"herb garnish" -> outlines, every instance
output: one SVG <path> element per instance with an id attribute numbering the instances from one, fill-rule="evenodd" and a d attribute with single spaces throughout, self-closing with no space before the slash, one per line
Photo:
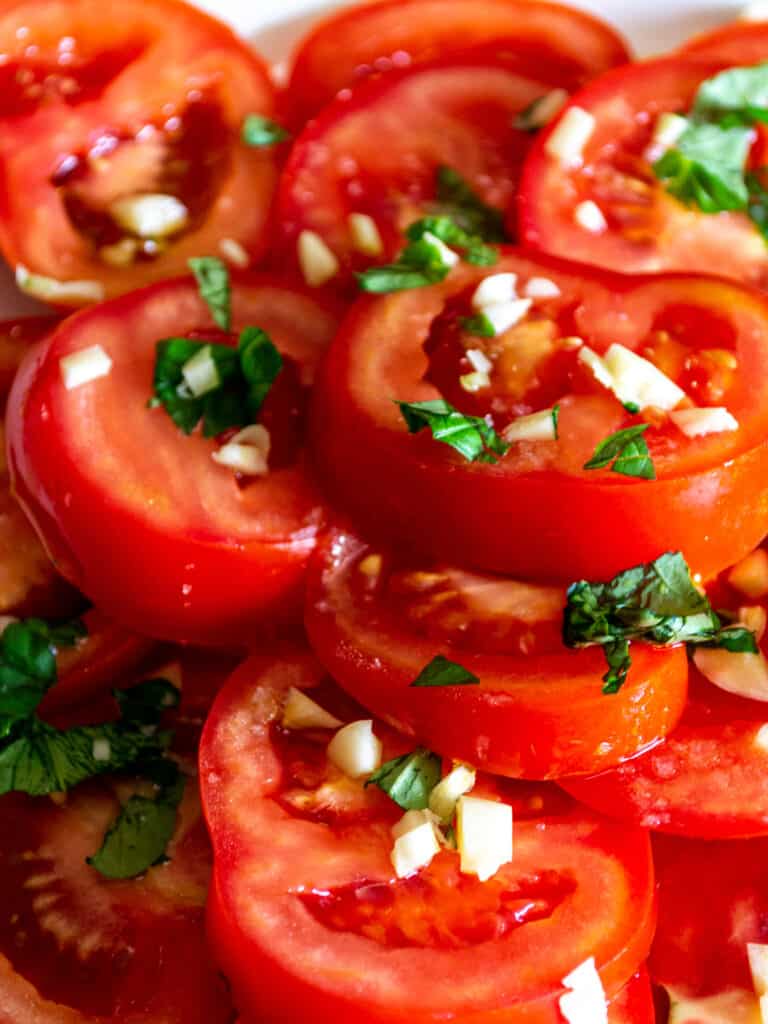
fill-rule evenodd
<path id="1" fill-rule="evenodd" d="M 214 257 L 201 257 L 189 259 L 189 266 L 195 276 L 201 296 L 208 306 L 215 323 L 223 330 L 229 331 L 231 326 L 231 289 L 228 269 L 222 260 Z"/>
<path id="2" fill-rule="evenodd" d="M 462 329 L 473 336 L 485 338 L 493 338 L 497 335 L 494 326 L 486 314 L 481 312 L 471 317 L 467 317 L 461 318 L 460 323 Z"/>
<path id="3" fill-rule="evenodd" d="M 262 115 L 250 113 L 244 120 L 241 134 L 242 140 L 246 145 L 256 148 L 265 148 L 287 140 L 291 137 L 289 132 L 280 125 Z"/>
<path id="4" fill-rule="evenodd" d="M 592 457 L 582 468 L 592 470 L 605 468 L 610 465 L 611 471 L 626 476 L 651 480 L 656 479 L 656 474 L 644 434 L 651 424 L 644 423 L 620 430 L 602 441 L 598 444 Z"/>
<path id="5" fill-rule="evenodd" d="M 442 655 L 437 655 L 423 668 L 417 677 L 410 685 L 414 687 L 439 687 L 461 685 L 478 685 L 480 681 L 476 675 L 461 665 L 448 659 Z"/>
<path id="6" fill-rule="evenodd" d="M 410 433 L 417 433 L 427 427 L 435 440 L 448 445 L 470 462 L 494 463 L 509 450 L 509 446 L 484 419 L 463 414 L 442 399 L 412 403 L 397 402 Z"/>
<path id="7" fill-rule="evenodd" d="M 712 608 L 708 598 L 698 591 L 692 582 L 689 569 L 682 555 L 678 552 L 664 554 L 651 563 L 637 566 L 620 573 L 607 583 L 576 582 L 568 589 L 563 628 L 563 639 L 566 646 L 579 648 L 598 645 L 604 648 L 609 670 L 604 676 L 603 693 L 617 693 L 626 680 L 631 663 L 629 644 L 631 640 L 641 640 L 656 645 L 687 644 L 723 648 L 732 651 L 757 653 L 757 646 L 754 635 L 743 627 L 725 624 Z"/>
<path id="8" fill-rule="evenodd" d="M 375 784 L 404 810 L 422 810 L 428 807 L 430 794 L 441 778 L 441 757 L 421 747 L 409 753 L 383 764 L 366 782 L 366 787 Z"/>
<path id="9" fill-rule="evenodd" d="M 453 168 L 442 166 L 437 169 L 436 182 L 437 201 L 442 212 L 450 216 L 455 223 L 468 234 L 475 236 L 488 243 L 503 243 L 509 241 L 505 227 L 503 212 L 485 204 L 462 177 Z"/>

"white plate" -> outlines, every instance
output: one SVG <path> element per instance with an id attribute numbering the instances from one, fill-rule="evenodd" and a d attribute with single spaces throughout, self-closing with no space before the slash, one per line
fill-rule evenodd
<path id="1" fill-rule="evenodd" d="M 733 19 L 744 4 L 725 0 L 579 0 L 573 4 L 596 13 L 616 26 L 630 41 L 638 55 L 655 54 L 676 45 L 689 36 Z M 294 44 L 318 16 L 341 5 L 326 0 L 198 0 L 198 6 L 228 22 L 272 61 L 279 62 L 289 55 Z M 43 308 L 19 294 L 7 268 L 0 266 L 0 317 L 11 317 L 38 311 Z"/>

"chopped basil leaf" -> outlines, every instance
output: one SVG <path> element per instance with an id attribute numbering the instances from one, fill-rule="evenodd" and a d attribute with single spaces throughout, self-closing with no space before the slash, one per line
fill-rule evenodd
<path id="1" fill-rule="evenodd" d="M 459 664 L 450 660 L 442 655 L 436 655 L 421 671 L 417 677 L 410 685 L 414 687 L 437 687 L 463 685 L 478 685 L 480 681 L 476 675 Z"/>
<path id="2" fill-rule="evenodd" d="M 244 120 L 242 128 L 242 141 L 248 146 L 258 148 L 265 148 L 290 139 L 290 133 L 278 124 L 261 115 L 255 114 L 248 114 Z"/>
<path id="3" fill-rule="evenodd" d="M 710 213 L 731 210 L 744 210 L 747 204 L 748 193 L 745 181 L 745 163 L 751 146 L 752 134 L 750 128 L 740 126 L 725 128 L 710 124 L 690 124 L 675 146 L 653 165 L 654 173 L 663 181 L 667 190 L 684 203 L 698 206 L 703 212 Z"/>
<path id="4" fill-rule="evenodd" d="M 463 330 L 475 336 L 485 338 L 492 338 L 496 336 L 495 328 L 487 316 L 483 312 L 470 317 L 461 318 L 460 324 Z"/>
<path id="5" fill-rule="evenodd" d="M 740 123 L 749 125 L 757 121 L 768 122 L 768 62 L 752 66 L 730 68 L 704 81 L 699 88 L 694 103 L 692 112 L 695 119 L 721 122 L 726 118 L 729 125 Z"/>
<path id="6" fill-rule="evenodd" d="M 569 587 L 563 625 L 563 641 L 569 647 L 603 646 L 610 670 L 604 676 L 604 694 L 617 693 L 625 681 L 630 667 L 629 641 L 641 640 L 658 645 L 682 643 L 757 652 L 755 637 L 743 627 L 724 625 L 712 608 L 707 597 L 699 592 L 692 582 L 687 564 L 680 553 L 666 553 L 653 562 L 634 567 L 619 574 L 607 583 L 578 582 Z"/>
<path id="7" fill-rule="evenodd" d="M 399 806 L 405 810 L 422 810 L 428 807 L 430 794 L 441 778 L 441 757 L 423 748 L 418 748 L 412 752 L 387 762 L 366 781 L 366 787 L 373 784 L 377 785 Z"/>
<path id="8" fill-rule="evenodd" d="M 638 414 L 640 411 L 640 406 L 636 403 L 632 402 L 623 403 L 624 408 L 629 414 L 634 415 Z"/>
<path id="9" fill-rule="evenodd" d="M 166 861 L 165 852 L 175 830 L 178 808 L 184 793 L 186 779 L 174 762 L 166 759 L 142 767 L 142 774 L 146 775 L 159 787 L 155 798 L 135 794 L 124 804 L 118 816 L 106 833 L 100 849 L 86 861 L 103 876 L 112 879 L 125 879 L 134 878 L 146 872 L 150 867 Z"/>
<path id="10" fill-rule="evenodd" d="M 437 200 L 457 225 L 470 235 L 476 236 L 486 242 L 502 243 L 509 240 L 504 225 L 504 218 L 501 211 L 487 205 L 481 200 L 462 177 L 452 167 L 440 166 L 437 172 Z"/>
<path id="11" fill-rule="evenodd" d="M 640 424 L 616 432 L 598 444 L 592 457 L 582 468 L 588 470 L 602 469 L 610 466 L 613 472 L 627 476 L 651 480 L 655 479 L 655 471 L 648 447 L 643 435 L 650 424 Z"/>
<path id="12" fill-rule="evenodd" d="M 153 382 L 154 394 L 150 406 L 163 406 L 179 428 L 186 434 L 191 433 L 202 420 L 204 437 L 212 437 L 234 427 L 242 427 L 255 421 L 262 404 L 283 365 L 282 357 L 266 333 L 258 327 L 248 327 L 241 333 L 237 349 L 224 344 L 199 342 L 180 338 L 168 339 L 158 342 Z M 219 384 L 201 396 L 193 396 L 186 385 L 183 372 L 185 364 L 203 348 L 207 349 L 216 366 Z"/>
<path id="13" fill-rule="evenodd" d="M 231 326 L 231 289 L 228 269 L 223 261 L 214 257 L 202 257 L 189 259 L 189 266 L 196 279 L 201 298 L 205 301 L 209 308 L 214 321 L 222 330 L 229 331 Z"/>
<path id="14" fill-rule="evenodd" d="M 0 739 L 8 735 L 16 722 L 32 715 L 48 690 L 57 681 L 56 653 L 63 647 L 73 647 L 87 632 L 83 622 L 78 619 L 53 625 L 35 617 L 8 624 L 0 636 Z"/>
<path id="15" fill-rule="evenodd" d="M 554 440 L 559 440 L 559 416 L 561 407 L 559 403 L 554 405 L 551 412 L 553 426 Z"/>
<path id="16" fill-rule="evenodd" d="M 464 259 L 469 263 L 481 266 L 489 266 L 498 262 L 498 252 L 490 246 L 486 245 L 482 238 L 470 234 L 457 224 L 453 218 L 446 216 L 424 217 L 406 229 L 406 237 L 413 243 L 424 241 L 426 235 L 432 235 L 448 246 L 465 250 Z"/>
<path id="17" fill-rule="evenodd" d="M 442 399 L 412 403 L 397 402 L 410 433 L 416 433 L 426 428 L 430 429 L 434 439 L 449 446 L 458 452 L 468 461 L 494 463 L 509 450 L 509 446 L 484 419 L 463 414 Z"/>
<path id="18" fill-rule="evenodd" d="M 763 176 L 766 168 L 761 168 L 759 172 L 747 174 L 745 178 L 749 195 L 747 212 L 750 218 L 766 240 L 768 241 L 768 189 L 763 183 Z"/>

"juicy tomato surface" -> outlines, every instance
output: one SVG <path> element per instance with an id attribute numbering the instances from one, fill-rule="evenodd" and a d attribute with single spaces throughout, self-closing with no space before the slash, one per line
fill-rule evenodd
<path id="1" fill-rule="evenodd" d="M 239 134 L 247 114 L 272 115 L 275 99 L 265 64 L 228 28 L 179 0 L 125 0 L 119 21 L 97 0 L 17 0 L 4 6 L 0 22 L 0 50 L 4 55 L 0 94 L 0 244 L 9 263 L 57 281 L 97 281 L 107 297 L 183 272 L 190 257 L 218 254 L 222 238 L 237 242 L 251 259 L 262 253 L 277 168 L 275 149 L 246 147 Z M 173 217 L 126 214 L 126 203 L 149 196 L 163 196 Z M 72 291 L 52 296 L 54 302 L 77 305 L 97 297 L 98 288 L 86 297 Z"/>
<path id="2" fill-rule="evenodd" d="M 302 43 L 295 57 L 289 85 L 289 98 L 294 122 L 302 123 L 342 91 L 369 75 L 442 57 L 460 54 L 474 47 L 489 44 L 503 53 L 534 55 L 543 63 L 555 62 L 568 72 L 574 85 L 630 59 L 626 46 L 611 27 L 582 11 L 548 2 L 532 5 L 516 0 L 382 0 L 374 4 L 356 5 L 322 20 Z"/>
<path id="3" fill-rule="evenodd" d="M 234 1016 L 225 985 L 209 961 L 204 932 L 204 907 L 211 865 L 211 854 L 196 784 L 189 780 L 178 815 L 176 831 L 167 851 L 169 861 L 130 881 L 106 880 L 85 862 L 96 851 L 119 808 L 136 788 L 131 778 L 93 780 L 78 787 L 61 800 L 10 795 L 0 798 L 2 893 L 0 916 L 0 1023 L 7 1024 L 228 1024 Z M 176 729 L 175 751 L 184 769 L 191 770 L 204 712 L 232 663 L 197 657 L 191 663 L 181 658 L 182 704 L 170 725 Z M 95 720 L 93 702 L 84 712 L 71 713 L 62 725 Z"/>
<path id="4" fill-rule="evenodd" d="M 497 60 L 453 60 L 396 71 L 359 86 L 349 97 L 340 98 L 310 124 L 295 143 L 281 180 L 278 211 L 285 260 L 295 265 L 297 239 L 304 229 L 318 233 L 341 263 L 341 273 L 332 283 L 351 285 L 351 273 L 394 257 L 403 244 L 403 232 L 414 220 L 435 210 L 437 169 L 446 166 L 457 172 L 487 204 L 503 212 L 513 200 L 522 163 L 532 140 L 531 133 L 514 127 L 515 116 L 554 87 L 545 61 L 531 60 L 529 69 L 509 69 Z M 349 219 L 354 213 L 371 216 L 378 230 L 381 252 L 371 252 L 370 243 L 356 241 Z"/>
<path id="5" fill-rule="evenodd" d="M 458 872 L 457 854 L 445 850 L 418 874 L 397 881 L 390 861 L 391 827 L 403 813 L 384 793 L 342 776 L 325 757 L 329 730 L 293 732 L 281 728 L 282 710 L 290 687 L 301 689 L 342 721 L 360 718 L 360 710 L 328 680 L 315 660 L 300 652 L 246 661 L 216 700 L 201 743 L 200 774 L 205 813 L 213 839 L 215 870 L 207 915 L 213 952 L 232 985 L 236 1005 L 244 1020 L 295 1020 L 308 1014 L 318 1021 L 402 1023 L 411 1020 L 559 1022 L 557 1001 L 563 990 L 561 979 L 576 965 L 594 954 L 608 997 L 613 998 L 639 967 L 652 934 L 654 911 L 652 869 L 646 837 L 640 832 L 616 827 L 568 802 L 561 803 L 552 787 L 484 778 L 474 792 L 514 805 L 514 859 L 485 884 Z M 407 750 L 406 740 L 377 723 L 384 761 Z"/>
<path id="6" fill-rule="evenodd" d="M 537 140 L 523 171 L 515 220 L 522 243 L 563 257 L 628 273 L 654 273 L 672 271 L 710 273 L 715 269 L 723 276 L 763 286 L 768 282 L 768 247 L 760 232 L 744 212 L 705 213 L 684 204 L 668 192 L 651 167 L 657 158 L 652 139 L 657 119 L 663 113 L 686 114 L 701 83 L 728 65 L 675 57 L 630 65 L 609 73 L 579 92 Z M 548 149 L 553 134 L 575 106 L 595 117 L 595 128 L 585 145 L 581 159 L 566 163 Z M 593 230 L 579 222 L 578 210 L 585 201 L 596 203 L 606 224 Z M 768 55 L 768 41 L 764 43 L 763 55 Z M 750 63 L 748 56 L 738 62 Z"/>
<path id="7" fill-rule="evenodd" d="M 682 550 L 694 572 L 710 577 L 758 544 L 768 528 L 763 487 L 768 478 L 768 404 L 768 355 L 765 344 L 768 309 L 762 296 L 727 282 L 680 276 L 640 279 L 589 271 L 551 259 L 505 250 L 489 274 L 517 273 L 520 289 L 535 276 L 556 283 L 558 297 L 538 300 L 520 323 L 495 339 L 480 339 L 461 329 L 462 313 L 471 314 L 470 295 L 489 271 L 457 267 L 442 285 L 360 300 L 347 316 L 329 351 L 315 389 L 312 442 L 328 495 L 369 534 L 450 562 L 536 580 L 604 579 L 667 551 Z M 640 480 L 583 468 L 598 444 L 619 429 L 639 422 L 582 367 L 578 358 L 579 338 L 599 353 L 616 341 L 660 365 L 698 404 L 726 404 L 741 426 L 730 432 L 689 439 L 663 418 L 652 423 L 646 436 L 657 480 Z M 500 434 L 518 416 L 559 404 L 559 441 L 518 441 L 496 464 L 469 462 L 425 431 L 411 436 L 395 401 L 417 402 L 442 397 L 466 414 L 490 417 Z M 488 386 L 471 394 L 459 382 L 471 367 L 465 352 L 479 348 L 491 365 Z M 720 376 L 718 359 L 729 368 Z"/>
<path id="8" fill-rule="evenodd" d="M 190 279 L 166 282 L 73 316 L 25 361 L 13 390 L 9 408 L 9 451 L 16 492 L 61 571 L 101 609 L 124 626 L 156 637 L 222 645 L 248 643 L 258 623 L 287 621 L 300 614 L 303 573 L 323 520 L 323 508 L 303 467 L 302 444 L 306 385 L 336 325 L 334 313 L 304 291 L 268 277 L 255 277 L 234 287 L 233 318 L 236 329 L 251 324 L 265 329 L 284 356 L 284 366 L 259 415 L 273 440 L 267 475 L 243 480 L 211 459 L 218 443 L 199 434 L 185 436 L 162 408 L 150 409 L 156 343 L 163 338 L 192 336 L 234 344 L 234 336 L 211 329 L 211 315 Z M 62 356 L 99 344 L 114 363 L 108 375 L 67 391 L 59 367 Z"/>
<path id="9" fill-rule="evenodd" d="M 744 65 L 755 64 L 765 60 L 768 55 L 768 26 L 764 23 L 747 20 L 732 22 L 724 26 L 700 35 L 695 35 L 680 48 L 681 54 L 736 65 Z"/>
<path id="10" fill-rule="evenodd" d="M 602 694 L 605 660 L 600 648 L 575 652 L 564 647 L 561 638 L 564 589 L 526 584 L 438 565 L 413 565 L 385 555 L 349 534 L 334 532 L 323 539 L 314 557 L 308 581 L 306 624 L 312 646 L 332 676 L 356 699 L 408 735 L 443 754 L 506 776 L 543 779 L 595 770 L 594 765 L 614 765 L 665 735 L 675 724 L 684 708 L 688 667 L 684 648 L 662 650 L 638 645 L 627 683 L 617 695 Z M 413 680 L 438 653 L 477 675 L 481 684 L 441 687 L 412 687 Z"/>

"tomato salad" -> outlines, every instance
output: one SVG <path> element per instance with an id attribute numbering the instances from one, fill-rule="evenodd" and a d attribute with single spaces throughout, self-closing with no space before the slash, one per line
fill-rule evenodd
<path id="1" fill-rule="evenodd" d="M 23 294 L 44 304 L 37 315 L 0 324 L 0 402 L 5 409 L 0 524 L 0 1024 L 283 1024 L 309 1018 L 326 1024 L 768 1024 L 768 234 L 768 11 L 694 38 L 675 53 L 637 62 L 611 25 L 551 0 L 384 0 L 343 5 L 312 26 L 283 74 L 223 24 L 182 0 L 125 0 L 118 19 L 93 0 L 10 0 L 0 12 L 0 248 Z"/>

